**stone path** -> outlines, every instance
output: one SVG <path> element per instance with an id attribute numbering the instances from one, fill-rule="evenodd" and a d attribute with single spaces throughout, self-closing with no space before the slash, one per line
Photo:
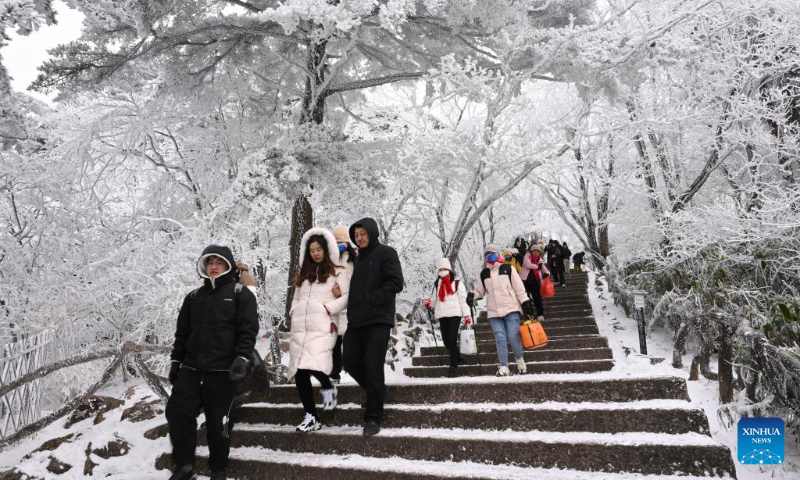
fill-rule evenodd
<path id="1" fill-rule="evenodd" d="M 614 360 L 606 339 L 599 336 L 587 294 L 587 275 L 573 273 L 566 288 L 558 289 L 556 297 L 548 301 L 544 326 L 551 340 L 545 349 L 525 352 L 528 373 L 507 378 L 493 377 L 497 367 L 493 335 L 485 320 L 476 326 L 480 355 L 469 355 L 459 378 L 445 378 L 447 361 L 444 348 L 424 347 L 405 373 L 412 379 L 401 385 L 391 385 L 382 432 L 373 438 L 361 436 L 363 392 L 355 385 L 339 386 L 339 406 L 334 412 L 322 412 L 323 430 L 308 434 L 295 433 L 294 426 L 301 420 L 302 412 L 294 386 L 280 386 L 242 408 L 238 413 L 229 477 L 247 479 L 281 478 L 372 479 L 484 478 L 621 479 L 631 472 L 661 479 L 679 475 L 698 476 L 736 476 L 730 450 L 710 438 L 708 421 L 703 411 L 690 406 L 685 380 L 675 377 L 613 377 Z M 166 465 L 166 455 L 158 462 Z"/>

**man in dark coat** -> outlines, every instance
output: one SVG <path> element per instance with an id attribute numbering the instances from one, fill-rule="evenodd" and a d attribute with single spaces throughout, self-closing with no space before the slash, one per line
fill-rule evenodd
<path id="1" fill-rule="evenodd" d="M 378 226 L 374 219 L 365 218 L 353 224 L 349 230 L 350 237 L 359 248 L 350 284 L 347 315 L 348 327 L 343 340 L 343 367 L 366 392 L 367 401 L 364 419 L 364 435 L 374 435 L 379 433 L 387 387 L 384 382 L 384 365 L 391 330 L 395 323 L 395 296 L 402 291 L 404 283 L 401 266 L 396 250 L 380 243 Z"/>
<path id="2" fill-rule="evenodd" d="M 225 480 L 228 461 L 232 423 L 230 419 L 237 383 L 242 381 L 246 374 L 258 331 L 257 300 L 249 289 L 236 287 L 239 271 L 229 248 L 212 244 L 205 249 L 196 265 L 205 285 L 185 296 L 178 318 L 169 376 L 169 380 L 173 387 L 166 409 L 170 437 L 173 447 L 172 459 L 176 467 L 170 480 L 187 480 L 195 478 L 194 467 L 198 416 L 202 407 L 205 412 L 210 466 L 213 480 Z"/>

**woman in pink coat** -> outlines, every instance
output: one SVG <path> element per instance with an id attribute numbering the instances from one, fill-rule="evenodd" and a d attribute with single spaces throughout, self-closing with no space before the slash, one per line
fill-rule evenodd
<path id="1" fill-rule="evenodd" d="M 543 321 L 543 304 L 541 294 L 541 283 L 542 279 L 547 278 L 550 274 L 543 259 L 541 246 L 537 244 L 530 245 L 530 250 L 525 256 L 523 260 L 523 269 L 520 276 L 524 283 L 529 296 L 533 299 L 539 321 Z"/>

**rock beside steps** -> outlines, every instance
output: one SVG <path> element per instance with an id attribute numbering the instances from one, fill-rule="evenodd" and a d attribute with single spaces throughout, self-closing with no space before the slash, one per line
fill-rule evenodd
<path id="1" fill-rule="evenodd" d="M 613 368 L 613 358 L 606 339 L 596 334 L 574 330 L 552 337 L 546 349 L 524 352 L 529 372 L 578 372 L 582 374 L 546 375 L 529 374 L 495 378 L 496 358 L 491 328 L 479 322 L 476 328 L 482 348 L 480 355 L 468 356 L 460 378 L 440 378 L 446 370 L 445 348 L 423 347 L 408 369 L 418 378 L 390 385 L 381 433 L 374 437 L 361 436 L 363 390 L 354 385 L 339 385 L 339 406 L 332 412 L 319 411 L 323 430 L 304 434 L 293 431 L 304 415 L 294 386 L 277 386 L 268 393 L 256 396 L 237 412 L 228 477 L 242 479 L 423 479 L 456 478 L 625 479 L 633 472 L 655 480 L 663 475 L 736 477 L 730 450 L 711 439 L 705 412 L 690 405 L 685 379 L 673 377 L 623 377 L 592 373 Z M 546 330 L 592 327 L 588 298 L 577 296 L 574 304 L 548 306 Z M 208 450 L 200 446 L 198 464 L 204 474 Z M 168 466 L 168 454 L 158 458 L 157 465 Z M 575 273 L 567 288 L 581 284 Z M 590 314 L 571 315 L 575 306 Z M 205 445 L 205 435 L 198 435 L 199 444 Z"/>

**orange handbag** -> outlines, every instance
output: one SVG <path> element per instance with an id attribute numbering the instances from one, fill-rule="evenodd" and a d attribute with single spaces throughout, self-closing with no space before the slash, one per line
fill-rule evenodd
<path id="1" fill-rule="evenodd" d="M 530 316 L 520 327 L 520 332 L 522 339 L 523 345 L 525 349 L 538 349 L 546 346 L 548 342 L 547 336 L 540 322 L 533 320 Z"/>
<path id="2" fill-rule="evenodd" d="M 541 283 L 541 287 L 540 291 L 543 298 L 550 298 L 555 296 L 555 285 L 551 278 L 547 277 L 548 278 L 543 279 Z"/>

